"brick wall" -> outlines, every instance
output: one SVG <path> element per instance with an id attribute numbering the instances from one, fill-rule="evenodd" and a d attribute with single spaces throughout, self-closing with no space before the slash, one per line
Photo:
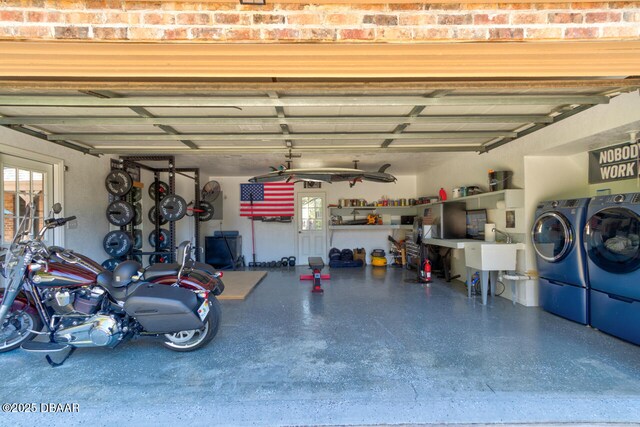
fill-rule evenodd
<path id="1" fill-rule="evenodd" d="M 24 0 L 20 1 L 0 0 L 0 39 L 20 39 L 41 40 L 58 39 L 91 40 L 175 41 L 186 40 L 222 42 L 397 42 L 446 41 L 596 39 L 640 40 L 640 2 L 505 4 L 334 4 L 330 5 L 270 4 L 263 6 L 244 6 L 233 3 L 135 2 L 111 0 L 73 1 Z"/>

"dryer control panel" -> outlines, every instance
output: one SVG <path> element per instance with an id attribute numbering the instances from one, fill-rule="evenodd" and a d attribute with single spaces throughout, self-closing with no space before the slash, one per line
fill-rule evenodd
<path id="1" fill-rule="evenodd" d="M 590 204 L 593 206 L 610 205 L 622 204 L 631 205 L 636 205 L 640 204 L 640 193 L 626 193 L 624 194 L 620 194 L 601 196 L 597 196 L 592 199 Z"/>

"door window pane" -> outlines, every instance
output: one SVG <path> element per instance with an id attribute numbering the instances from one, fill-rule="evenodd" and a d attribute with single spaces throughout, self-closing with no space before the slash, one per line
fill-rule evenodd
<path id="1" fill-rule="evenodd" d="M 34 232 L 37 232 L 41 227 L 42 222 L 45 216 L 45 205 L 44 207 L 45 199 L 44 195 L 45 181 L 45 177 L 43 173 L 33 171 L 31 174 L 31 199 L 35 207 Z"/>
<path id="2" fill-rule="evenodd" d="M 19 216 L 22 217 L 26 214 L 26 207 L 29 202 L 31 198 L 31 175 L 29 171 L 20 169 L 18 172 L 18 208 Z"/>
<path id="3" fill-rule="evenodd" d="M 301 231 L 323 231 L 323 214 L 322 197 L 305 196 L 301 198 Z"/>
<path id="4" fill-rule="evenodd" d="M 45 213 L 44 198 L 44 184 L 45 186 L 44 178 L 44 174 L 37 172 L 32 172 L 32 192 L 31 196 L 36 208 L 36 217 L 43 218 Z"/>
<path id="5" fill-rule="evenodd" d="M 5 242 L 10 242 L 14 235 L 18 225 L 25 216 L 27 207 L 31 203 L 35 206 L 34 221 L 32 225 L 32 234 L 36 233 L 40 228 L 46 213 L 45 210 L 47 201 L 46 197 L 47 175 L 41 172 L 7 166 L 3 166 L 3 178 L 4 184 L 2 190 L 2 195 L 4 203 L 3 222 L 3 235 L 1 240 Z"/>

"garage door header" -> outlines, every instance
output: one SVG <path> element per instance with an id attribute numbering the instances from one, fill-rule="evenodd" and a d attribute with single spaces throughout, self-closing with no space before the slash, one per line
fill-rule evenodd
<path id="1" fill-rule="evenodd" d="M 618 42 L 485 43 L 441 43 L 405 45 L 377 44 L 169 44 L 62 42 L 0 42 L 0 78 L 41 79 L 82 78 L 115 79 L 148 79 L 269 78 L 476 78 L 583 77 L 630 76 L 640 71 L 640 41 Z"/>

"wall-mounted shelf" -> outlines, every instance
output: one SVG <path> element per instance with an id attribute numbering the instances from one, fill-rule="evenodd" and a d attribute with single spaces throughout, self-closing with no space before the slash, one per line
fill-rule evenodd
<path id="1" fill-rule="evenodd" d="M 337 215 L 353 215 L 352 213 L 354 210 L 359 211 L 359 215 L 366 215 L 372 211 L 376 211 L 378 213 L 383 213 L 389 214 L 393 213 L 410 215 L 414 215 L 416 211 L 416 206 L 379 206 L 375 207 L 371 206 L 365 206 L 363 207 L 345 207 L 341 208 L 333 207 L 329 208 L 331 213 Z"/>
<path id="2" fill-rule="evenodd" d="M 427 207 L 436 203 L 462 202 L 466 202 L 468 210 L 473 209 L 496 209 L 499 201 L 505 201 L 505 207 L 511 209 L 516 208 L 520 208 L 524 206 L 524 189 L 507 189 L 498 191 L 483 193 L 464 197 L 449 199 L 443 202 L 438 202 L 420 205 L 415 206 L 417 213 L 420 214 L 422 208 Z"/>
<path id="3" fill-rule="evenodd" d="M 507 189 L 503 190 L 483 193 L 464 197 L 449 199 L 443 202 L 439 202 L 410 206 L 376 206 L 347 207 L 341 208 L 333 207 L 329 208 L 331 214 L 346 216 L 351 215 L 354 210 L 359 211 L 358 215 L 366 215 L 372 211 L 379 213 L 402 215 L 422 215 L 423 208 L 438 203 L 461 202 L 465 202 L 468 210 L 477 209 L 496 209 L 499 201 L 505 201 L 505 208 L 509 209 L 520 208 L 524 206 L 524 189 Z"/>
<path id="4" fill-rule="evenodd" d="M 412 230 L 414 226 L 410 225 L 395 225 L 335 225 L 329 226 L 329 230 L 367 230 L 371 231 L 386 230 L 397 230 L 401 229 L 408 230 Z"/>

